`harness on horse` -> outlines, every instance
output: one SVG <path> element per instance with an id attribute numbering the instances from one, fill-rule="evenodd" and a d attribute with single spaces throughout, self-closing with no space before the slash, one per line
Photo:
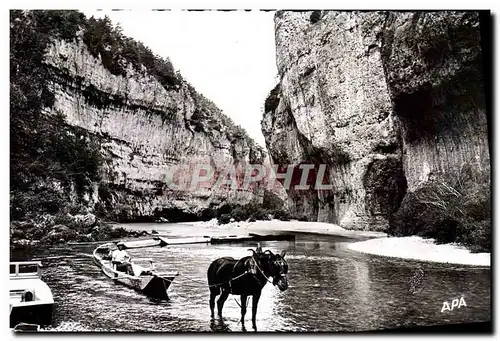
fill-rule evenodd
<path id="1" fill-rule="evenodd" d="M 257 276 L 257 271 L 252 268 L 251 270 L 247 270 L 242 274 L 236 277 L 229 280 L 229 291 L 232 295 L 232 287 L 231 282 L 236 279 L 241 277 L 249 273 L 251 274 L 258 280 Z M 254 258 L 253 254 L 250 259 L 256 267 L 268 282 L 272 283 L 272 282 L 268 280 L 267 276 L 264 274 L 263 270 L 259 267 L 257 259 Z M 243 258 L 239 260 L 238 260 L 234 266 L 233 267 L 233 272 L 234 272 L 237 266 L 241 261 Z M 241 309 L 241 304 L 234 298 L 233 297 L 234 301 L 240 306 Z M 248 305 L 248 301 L 250 297 L 247 297 L 247 300 L 246 305 Z"/>
<path id="2" fill-rule="evenodd" d="M 232 295 L 232 287 L 231 282 L 247 274 L 252 274 L 254 278 L 256 278 L 260 283 L 260 281 L 257 276 L 258 273 L 255 269 L 251 268 L 251 270 L 247 270 L 242 274 L 238 276 L 233 278 L 228 281 L 230 292 Z M 258 260 L 252 255 L 250 259 L 246 259 L 248 260 L 252 260 L 254 265 L 259 271 L 265 279 L 267 282 L 272 283 L 265 274 L 261 268 L 258 263 Z M 233 273 L 236 269 L 237 265 L 241 262 L 243 258 L 241 258 L 241 259 L 237 261 L 235 265 L 233 267 Z"/>

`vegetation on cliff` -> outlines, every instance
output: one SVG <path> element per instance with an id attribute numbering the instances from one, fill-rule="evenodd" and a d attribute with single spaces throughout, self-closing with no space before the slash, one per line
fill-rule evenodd
<path id="1" fill-rule="evenodd" d="M 71 189 L 81 198 L 92 182 L 99 180 L 99 167 L 102 161 L 99 150 L 99 143 L 87 131 L 66 125 L 63 117 L 59 115 L 50 118 L 43 114 L 43 108 L 52 106 L 55 98 L 49 90 L 50 73 L 47 67 L 43 65 L 44 52 L 51 38 L 56 37 L 67 39 L 75 35 L 80 17 L 77 12 L 57 11 L 35 11 L 31 12 L 11 11 L 10 70 L 10 150 L 11 221 L 43 213 L 55 214 L 68 202 Z"/>
<path id="2" fill-rule="evenodd" d="M 246 141 L 251 150 L 249 161 L 253 164 L 262 164 L 263 159 L 257 154 L 263 154 L 264 150 L 253 141 L 242 127 L 235 124 L 233 120 L 227 116 L 210 100 L 201 94 L 197 92 L 191 84 L 187 83 L 187 87 L 195 104 L 195 109 L 193 114 L 190 119 L 189 123 L 193 126 L 195 131 L 199 132 L 203 132 L 209 135 L 214 131 L 226 131 L 228 137 L 233 143 L 237 140 L 242 140 Z"/>
<path id="3" fill-rule="evenodd" d="M 478 171 L 469 166 L 464 166 L 461 170 L 459 177 L 454 178 L 444 175 L 440 175 L 425 184 L 413 193 L 408 193 L 403 200 L 398 211 L 393 215 L 388 233 L 395 236 L 405 236 L 416 235 L 435 239 L 439 243 L 448 243 L 455 242 L 466 246 L 473 252 L 491 252 L 491 199 L 489 174 Z"/>
<path id="4" fill-rule="evenodd" d="M 265 190 L 263 197 L 263 202 L 261 203 L 253 201 L 245 205 L 231 204 L 224 204 L 215 214 L 219 224 L 226 224 L 235 221 L 249 221 L 279 219 L 277 220 L 288 221 L 292 219 L 303 220 L 305 219 L 302 217 L 294 217 L 288 210 L 284 208 L 284 202 L 276 194 L 271 191 Z"/>
<path id="5" fill-rule="evenodd" d="M 145 66 L 149 74 L 153 75 L 167 90 L 179 88 L 183 80 L 180 74 L 176 73 L 173 66 L 169 60 L 155 54 L 147 47 L 141 43 L 123 35 L 121 27 L 113 25 L 108 17 L 97 19 L 93 17 L 80 23 L 84 26 L 83 40 L 90 52 L 95 57 L 100 56 L 103 64 L 105 68 L 115 75 L 127 76 L 126 71 L 127 63 L 131 63 L 135 69 L 140 69 L 141 65 Z"/>

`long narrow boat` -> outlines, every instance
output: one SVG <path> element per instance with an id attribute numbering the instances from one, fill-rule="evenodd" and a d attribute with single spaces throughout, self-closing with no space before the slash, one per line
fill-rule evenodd
<path id="1" fill-rule="evenodd" d="M 136 263 L 132 263 L 133 275 L 128 274 L 124 272 L 116 270 L 108 256 L 110 251 L 116 249 L 116 245 L 113 243 L 106 243 L 96 248 L 93 253 L 94 262 L 98 265 L 106 276 L 117 282 L 139 291 L 149 297 L 162 300 L 167 300 L 168 298 L 167 290 L 172 282 L 178 274 L 173 272 L 164 274 L 156 273 L 152 259 L 147 259 L 150 263 L 150 268 L 139 265 Z"/>
<path id="2" fill-rule="evenodd" d="M 247 234 L 249 235 L 239 235 L 219 236 L 215 236 L 210 238 L 210 243 L 213 244 L 238 243 L 242 242 L 255 241 L 270 241 L 295 240 L 295 234 L 277 234 L 263 235 L 252 233 Z"/>
<path id="3" fill-rule="evenodd" d="M 155 237 L 151 239 L 136 240 L 121 242 L 125 249 L 143 248 L 148 247 L 153 247 L 158 246 L 163 247 L 169 245 L 197 244 L 204 243 L 210 243 L 211 240 L 210 237 L 204 236 L 206 237 L 200 237 L 178 238 L 169 239 L 162 237 Z"/>

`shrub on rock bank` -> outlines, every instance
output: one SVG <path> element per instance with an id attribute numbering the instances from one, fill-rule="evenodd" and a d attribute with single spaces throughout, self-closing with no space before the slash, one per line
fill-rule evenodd
<path id="1" fill-rule="evenodd" d="M 232 221 L 249 221 L 278 219 L 284 221 L 288 221 L 293 218 L 288 211 L 283 208 L 283 203 L 279 201 L 269 199 L 269 195 L 265 195 L 263 204 L 253 201 L 245 205 L 240 205 L 226 204 L 219 208 L 215 214 L 219 224 L 226 224 Z"/>
<path id="2" fill-rule="evenodd" d="M 228 204 L 223 206 L 224 210 L 228 210 L 228 213 L 218 214 L 217 219 L 219 224 L 225 224 L 229 223 L 233 221 L 250 221 L 278 219 L 284 221 L 288 221 L 294 218 L 289 213 L 283 210 L 269 209 L 260 206 L 256 206 L 251 204 L 243 205 L 232 205 Z"/>
<path id="3" fill-rule="evenodd" d="M 403 236 L 416 235 L 436 239 L 437 243 L 446 243 L 457 242 L 467 247 L 473 252 L 491 252 L 491 202 L 489 173 L 479 173 L 470 167 L 463 167 L 459 177 L 439 176 L 412 193 L 408 193 L 403 200 L 398 211 L 392 217 L 388 234 L 396 236 Z"/>
<path id="4" fill-rule="evenodd" d="M 39 216 L 37 219 L 32 219 L 28 221 L 13 221 L 10 225 L 10 238 L 12 246 L 41 245 L 49 245 L 71 241 L 80 242 L 88 242 L 113 239 L 132 236 L 137 237 L 142 233 L 134 232 L 130 232 L 121 227 L 116 228 L 109 224 L 100 222 L 93 213 L 72 215 L 67 213 L 54 216 L 47 214 Z"/>

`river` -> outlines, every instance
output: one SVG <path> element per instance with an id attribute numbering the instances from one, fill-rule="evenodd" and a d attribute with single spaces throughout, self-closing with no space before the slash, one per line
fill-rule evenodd
<path id="1" fill-rule="evenodd" d="M 296 241 L 276 241 L 262 242 L 262 247 L 277 252 L 285 250 L 289 268 L 289 289 L 282 293 L 270 284 L 265 285 L 258 308 L 257 325 L 259 331 L 357 331 L 489 321 L 491 317 L 490 296 L 491 268 L 483 268 L 408 261 L 363 254 L 347 249 L 347 244 L 361 239 L 311 234 L 296 234 Z M 180 273 L 169 289 L 170 301 L 161 303 L 154 302 L 133 290 L 110 281 L 92 261 L 91 254 L 96 245 L 75 245 L 49 249 L 31 254 L 11 254 L 12 260 L 40 258 L 43 263 L 42 277 L 53 291 L 55 306 L 52 330 L 59 331 L 241 331 L 239 297 L 231 295 L 224 306 L 223 319 L 211 321 L 208 303 L 209 293 L 206 283 L 206 271 L 211 261 L 222 256 L 242 257 L 251 254 L 246 250 L 256 244 L 249 243 L 213 245 L 198 244 L 127 250 L 132 257 L 153 257 L 158 271 L 176 271 Z M 122 224 L 126 228 L 156 230 L 162 235 L 173 237 L 214 234 L 218 229 L 197 227 L 186 224 Z M 425 273 L 416 293 L 409 293 L 409 281 L 419 266 Z M 467 305 L 442 312 L 443 302 L 462 298 Z M 246 314 L 246 327 L 251 330 L 251 309 Z"/>

